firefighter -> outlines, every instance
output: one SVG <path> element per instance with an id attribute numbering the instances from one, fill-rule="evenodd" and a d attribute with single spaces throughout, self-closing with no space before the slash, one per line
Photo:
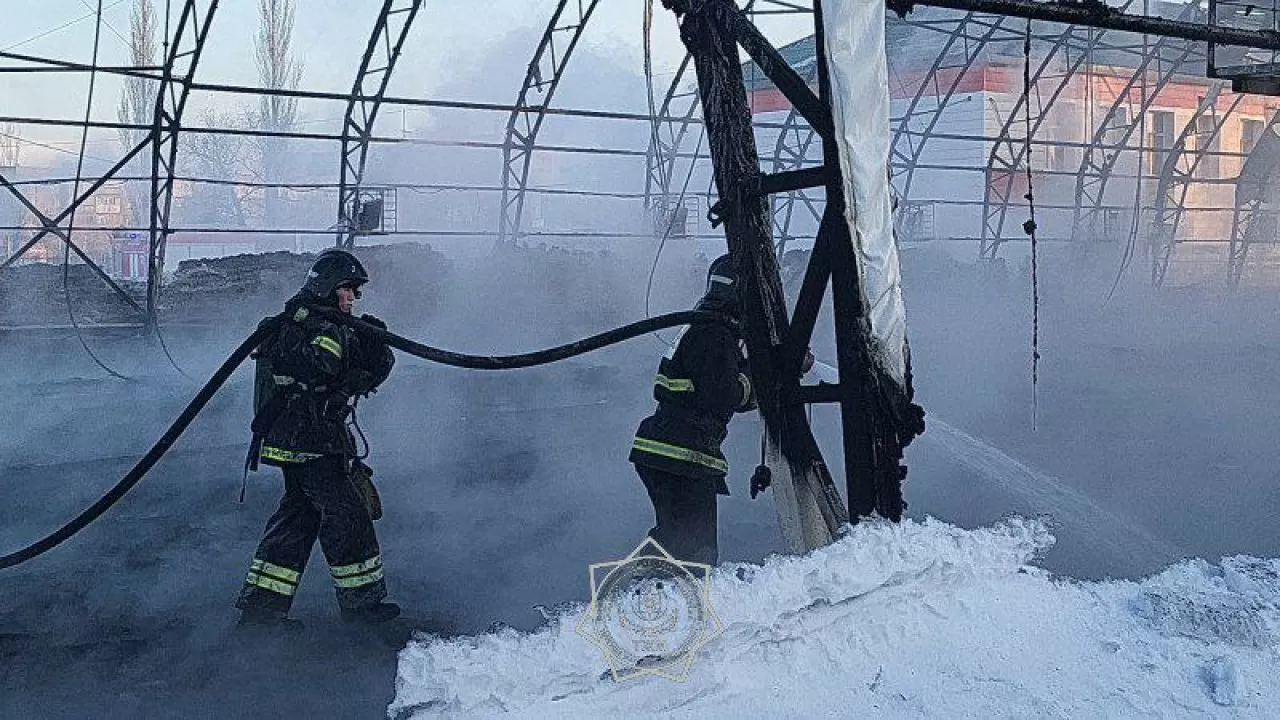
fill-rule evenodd
<path id="1" fill-rule="evenodd" d="M 260 361 L 268 361 L 275 392 L 258 408 L 253 428 L 261 462 L 282 468 L 286 490 L 279 506 L 268 522 L 237 604 L 243 625 L 300 626 L 287 615 L 315 541 L 319 541 L 330 570 L 343 620 L 375 624 L 396 618 L 401 609 L 388 601 L 381 555 L 373 523 L 376 515 L 362 490 L 369 477 L 359 477 L 367 468 L 358 459 L 351 428 L 356 400 L 371 393 L 388 377 L 394 362 L 391 350 L 379 341 L 324 318 L 315 310 L 331 307 L 348 314 L 369 276 L 360 262 L 347 251 L 331 250 L 322 253 L 312 266 L 302 289 L 286 303 L 277 333 L 258 350 Z M 386 325 L 369 314 L 361 318 L 380 328 Z"/>
<path id="2" fill-rule="evenodd" d="M 716 496 L 729 494 L 725 479 L 729 465 L 720 449 L 733 414 L 754 409 L 755 403 L 743 347 L 734 329 L 738 315 L 738 278 L 730 255 L 717 258 L 709 268 L 706 292 L 694 309 L 722 314 L 730 324 L 700 324 L 689 327 L 660 362 L 654 386 L 657 410 L 640 423 L 629 456 L 654 505 L 656 524 L 648 534 L 676 559 L 713 565 L 718 561 Z"/>

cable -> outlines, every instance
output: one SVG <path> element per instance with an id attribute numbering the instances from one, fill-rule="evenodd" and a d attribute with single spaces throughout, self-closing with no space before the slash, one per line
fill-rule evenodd
<path id="1" fill-rule="evenodd" d="M 1032 429 L 1036 431 L 1038 420 L 1038 366 L 1040 358 L 1039 347 L 1039 306 L 1037 229 L 1031 159 L 1032 155 L 1032 139 L 1030 106 L 1031 82 L 1030 77 L 1032 24 L 1029 18 L 1026 23 L 1026 32 L 1023 46 L 1024 58 L 1023 87 L 1025 132 L 1025 144 L 1027 192 L 1024 196 L 1029 206 L 1029 218 L 1023 225 L 1024 232 L 1029 236 L 1031 244 L 1031 264 L 1033 301 L 1032 356 L 1032 398 L 1033 406 Z"/>
<path id="2" fill-rule="evenodd" d="M 122 380 L 132 379 L 114 370 L 96 355 L 86 341 L 74 313 L 69 285 L 70 254 L 75 222 L 75 212 L 70 215 L 64 241 L 63 286 L 66 311 L 81 346 L 94 362 L 109 375 Z M 85 115 L 85 125 L 82 129 L 80 148 L 74 177 L 72 197 L 78 197 L 82 178 L 89 123 L 92 111 L 100 44 L 102 0 L 98 0 L 97 10 L 98 20 L 95 29 Z"/>
<path id="3" fill-rule="evenodd" d="M 572 343 L 537 352 L 506 356 L 481 356 L 460 354 L 424 345 L 369 324 L 333 308 L 312 308 L 314 312 L 409 354 L 429 361 L 456 367 L 481 370 L 511 370 L 552 363 L 587 353 L 640 336 L 658 329 L 689 324 L 725 324 L 730 321 L 714 313 L 690 311 L 669 314 L 637 322 Z M 0 569 L 12 567 L 29 561 L 49 551 L 78 533 L 122 499 L 155 465 L 179 438 L 241 363 L 274 332 L 282 317 L 263 323 L 229 355 L 161 437 L 121 480 L 96 502 L 73 519 L 47 536 L 16 551 L 0 556 Z"/>
<path id="4" fill-rule="evenodd" d="M 657 250 L 652 264 L 647 283 L 645 299 L 645 312 L 646 318 L 651 317 L 650 303 L 654 279 L 660 258 L 674 226 L 675 214 L 672 213 Z M 685 199 L 690 182 L 696 166 L 697 157 L 706 135 L 704 126 L 695 149 L 693 158 L 690 162 L 690 167 L 680 193 L 677 199 L 676 208 L 682 207 Z M 674 346 L 673 342 L 668 341 L 655 331 L 653 336 L 669 348 Z"/>

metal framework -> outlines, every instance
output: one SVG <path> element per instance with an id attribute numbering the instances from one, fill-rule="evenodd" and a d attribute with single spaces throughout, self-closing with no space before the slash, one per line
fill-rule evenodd
<path id="1" fill-rule="evenodd" d="M 162 66 L 154 67 L 95 66 L 4 51 L 1 72 L 56 73 L 98 72 L 146 79 L 160 85 L 153 122 L 149 125 L 4 116 L 0 121 L 31 125 L 145 130 L 149 137 L 58 213 L 38 213 L 20 186 L 53 180 L 0 181 L 35 221 L 30 237 L 0 267 L 10 266 L 44 238 L 57 235 L 71 214 L 142 151 L 151 150 L 150 217 L 142 231 L 149 233 L 147 323 L 154 322 L 162 281 L 166 240 L 175 230 L 201 232 L 211 228 L 175 228 L 172 217 L 174 184 L 180 180 L 250 187 L 299 187 L 217 178 L 181 178 L 176 171 L 179 137 L 206 133 L 340 143 L 340 172 L 336 184 L 310 185 L 337 194 L 339 244 L 352 246 L 365 183 L 363 174 L 371 145 L 386 143 L 457 147 L 502 152 L 502 182 L 492 185 L 397 185 L 417 191 L 501 194 L 500 238 L 510 241 L 522 235 L 521 220 L 526 197 L 534 193 L 634 199 L 653 209 L 665 209 L 677 187 L 677 163 L 706 163 L 708 152 L 688 147 L 702 124 L 688 56 L 680 65 L 655 118 L 643 114 L 552 107 L 553 96 L 599 0 L 560 0 L 538 45 L 515 105 L 386 96 L 389 81 L 422 0 L 383 0 L 350 94 L 200 83 L 194 77 L 219 0 L 173 1 L 175 21 Z M 1070 147 L 1083 153 L 1079 169 L 1043 173 L 1075 176 L 1075 195 L 1064 208 L 1076 218 L 1073 240 L 1096 236 L 1099 217 L 1118 203 L 1106 203 L 1108 184 L 1119 176 L 1120 157 L 1147 148 L 1133 139 L 1138 123 L 1115 121 L 1124 110 L 1132 119 L 1153 108 L 1162 92 L 1206 56 L 1204 41 L 1237 42 L 1274 51 L 1280 43 L 1272 34 L 1205 24 L 1203 12 L 1192 2 L 1174 19 L 1135 17 L 1116 9 L 1100 15 L 1085 4 L 1031 3 L 1021 0 L 929 0 L 914 4 L 954 8 L 949 12 L 906 16 L 905 23 L 941 34 L 933 55 L 918 66 L 924 75 L 896 85 L 903 110 L 893 122 L 891 171 L 899 203 L 899 227 L 910 225 L 917 208 L 921 170 L 983 173 L 990 191 L 983 199 L 981 254 L 990 257 L 1007 238 L 1000 236 L 1013 198 L 1013 174 L 1025 161 L 1020 129 L 1021 103 L 1004 119 L 996 137 L 945 131 L 944 113 L 954 106 L 974 66 L 995 47 L 1022 40 L 1011 15 L 1104 28 L 1087 31 L 1073 25 L 1049 34 L 1038 30 L 1032 136 L 1038 135 L 1049 112 L 1067 96 L 1066 85 L 1092 59 L 1090 50 L 1126 54 L 1135 62 L 1118 95 L 1083 143 L 1032 137 L 1036 148 Z M 205 127 L 183 118 L 191 90 L 224 94 L 267 95 L 342 102 L 346 110 L 341 133 Z M 1239 97 L 1220 108 L 1214 102 L 1200 109 L 1178 139 L 1161 168 L 1148 235 L 1154 284 L 1162 283 L 1184 214 L 1209 208 L 1187 206 L 1187 192 L 1202 158 L 1201 144 L 1189 140 L 1205 116 L 1217 130 L 1239 103 Z M 587 188 L 539 188 L 529 180 L 533 152 L 589 154 L 644 159 L 645 186 L 632 193 L 606 193 Z M 502 142 L 386 137 L 374 135 L 375 117 L 385 105 L 506 114 L 508 121 Z M 538 132 L 550 115 L 658 124 L 646 148 L 538 144 Z M 754 124 L 778 132 L 762 161 L 776 172 L 800 170 L 820 164 L 814 155 L 821 141 L 802 113 L 793 111 L 783 122 Z M 1269 233 L 1266 203 L 1239 187 L 1233 212 L 1227 278 L 1237 283 L 1251 244 Z M 801 188 L 772 194 L 772 224 L 779 249 L 798 236 L 794 220 L 803 216 L 819 223 L 824 212 L 822 193 Z M 929 145 L 943 140 L 992 144 L 987 168 L 930 160 Z M 749 0 L 743 6 L 757 16 L 813 12 L 813 0 Z M 1104 29 L 1151 33 L 1158 39 L 1140 50 L 1133 38 L 1117 39 Z M 623 237 L 626 233 L 542 230 L 531 234 L 584 237 Z M 398 235 L 479 235 L 485 232 L 399 228 Z M 225 229 L 253 233 L 333 233 L 319 228 Z M 108 282 L 111 277 L 74 244 L 75 255 Z M 802 82 L 813 86 L 813 68 L 799 68 Z M 1245 164 L 1251 174 L 1259 161 L 1251 157 Z M 128 295 L 111 281 L 115 293 Z"/>
<path id="2" fill-rule="evenodd" d="M 344 116 L 341 146 L 338 203 L 338 247 L 354 248 L 356 238 L 362 231 L 357 221 L 366 200 L 361 192 L 367 156 L 376 118 L 409 31 L 424 0 L 384 0 L 361 60 Z M 367 198 L 375 202 L 386 201 L 380 192 L 378 198 Z"/>
<path id="3" fill-rule="evenodd" d="M 1233 290 L 1240 285 L 1251 246 L 1256 243 L 1276 243 L 1278 238 L 1277 212 L 1275 207 L 1276 177 L 1280 160 L 1280 114 L 1273 116 L 1250 154 L 1246 157 L 1235 187 L 1235 197 L 1227 265 L 1228 283 Z"/>
<path id="4" fill-rule="evenodd" d="M 1073 212 L 1072 242 L 1093 241 L 1099 236 L 1098 221 L 1103 212 L 1107 186 L 1123 152 L 1128 149 L 1131 138 L 1142 125 L 1137 119 L 1144 117 L 1165 88 L 1190 61 L 1204 58 L 1204 47 L 1191 41 L 1161 37 L 1143 53 L 1139 63 L 1095 128 L 1091 141 L 1085 146 L 1075 185 L 1076 206 Z M 1178 19 L 1193 21 L 1204 15 L 1197 4 L 1191 3 L 1183 7 Z M 1152 63 L 1157 65 L 1155 85 L 1148 85 Z M 1126 110 L 1126 122 L 1115 123 L 1122 109 Z"/>
<path id="5" fill-rule="evenodd" d="M 560 0 L 529 65 L 517 101 L 506 128 L 506 137 L 503 145 L 502 204 L 500 215 L 499 242 L 513 242 L 519 234 L 527 190 L 530 165 L 538 134 L 546 117 L 546 111 L 552 100 L 565 70 L 599 0 Z"/>
<path id="6" fill-rule="evenodd" d="M 986 178 L 979 254 L 981 258 L 994 259 L 1004 241 L 1003 230 L 1018 174 L 1026 161 L 1027 146 L 1024 138 L 1015 138 L 1012 133 L 1015 126 L 1025 126 L 1025 113 L 1034 96 L 1037 106 L 1031 115 L 1029 132 L 1034 138 L 1049 114 L 1049 110 L 1064 92 L 1080 67 L 1097 47 L 1105 31 L 1088 30 L 1083 44 L 1077 44 L 1078 27 L 1070 26 L 1061 32 L 1030 76 L 1031 95 L 1020 95 L 1002 123 L 997 140 L 992 146 L 985 169 Z M 1047 101 L 1043 100 L 1041 84 L 1047 80 L 1051 88 Z M 1054 63 L 1060 53 L 1064 54 L 1062 71 L 1055 72 Z M 1120 10 L 1127 9 L 1134 0 L 1127 0 Z M 1077 50 L 1073 57 L 1071 49 Z"/>
<path id="7" fill-rule="evenodd" d="M 1151 282 L 1154 287 L 1161 287 L 1166 278 L 1170 261 L 1179 242 L 1178 231 L 1188 209 L 1187 200 L 1189 188 L 1196 180 L 1196 172 L 1226 120 L 1238 107 L 1244 96 L 1235 94 L 1224 110 L 1219 111 L 1219 96 L 1226 82 L 1218 80 L 1212 83 L 1190 119 L 1182 129 L 1162 165 L 1148 238 L 1148 245 L 1152 250 Z M 1199 123 L 1203 117 L 1211 120 L 1207 130 Z M 1189 142 L 1194 137 L 1198 138 L 1194 147 L 1188 148 Z"/>
<path id="8" fill-rule="evenodd" d="M 203 51 L 220 0 L 185 0 L 171 39 L 156 97 L 151 146 L 152 151 L 151 202 L 149 237 L 149 264 L 146 311 L 148 327 L 154 327 L 157 321 L 157 306 L 163 274 L 166 241 L 169 235 L 179 136 L 193 78 Z"/>

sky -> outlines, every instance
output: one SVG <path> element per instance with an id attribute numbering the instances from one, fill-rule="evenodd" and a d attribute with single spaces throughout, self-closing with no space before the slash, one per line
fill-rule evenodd
<path id="1" fill-rule="evenodd" d="M 518 46 L 526 49 L 510 58 L 510 74 L 448 98 L 513 103 L 524 72 L 543 28 L 557 6 L 555 0 L 491 0 L 482 15 L 471 0 L 427 0 L 414 25 L 388 94 L 419 98 L 432 97 L 448 80 L 448 67 L 493 60 L 485 55 Z M 298 0 L 293 48 L 304 65 L 302 89 L 348 93 L 380 4 L 371 0 L 355 3 L 338 0 Z M 6 20 L 0 27 L 0 50 L 84 63 L 92 61 L 97 0 L 5 0 Z M 197 75 L 202 82 L 258 86 L 253 50 L 258 4 L 255 0 L 221 0 Z M 0 73 L 0 116 L 78 119 L 84 116 L 89 77 L 84 73 Z M 643 0 L 604 0 L 596 10 L 583 42 L 622 59 L 641 73 Z M 103 0 L 98 65 L 125 64 L 130 13 L 137 0 Z M 60 148 L 62 152 L 30 143 L 23 144 L 23 164 L 48 165 L 52 157 L 77 148 L 80 134 L 76 129 L 27 126 L 17 128 L 22 138 Z M 654 63 L 659 88 L 683 57 L 674 16 L 655 2 Z M 115 121 L 122 86 L 116 77 L 98 75 L 91 116 L 96 120 Z M 761 18 L 760 25 L 777 45 L 794 40 L 812 31 L 808 17 Z M 337 132 L 344 107 L 338 102 L 303 103 L 298 113 L 313 127 Z M 236 113 L 251 97 L 199 94 L 193 95 L 188 117 L 198 117 L 209 109 Z M 110 161 L 120 152 L 114 130 L 91 131 L 88 154 Z M 635 107 L 599 109 L 643 110 L 643 85 L 637 86 Z M 413 130 L 415 110 L 402 119 L 395 113 L 395 123 Z M 166 0 L 152 0 L 162 19 Z M 17 67 L 12 60 L 0 60 L 0 67 Z M 175 21 L 181 2 L 171 0 Z"/>

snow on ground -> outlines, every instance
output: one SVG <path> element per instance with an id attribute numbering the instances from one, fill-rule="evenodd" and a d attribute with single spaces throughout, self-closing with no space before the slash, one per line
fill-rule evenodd
<path id="1" fill-rule="evenodd" d="M 1055 541 L 1041 522 L 1011 518 L 992 527 L 968 531 L 937 521 L 861 524 L 836 544 L 801 557 L 771 557 L 762 566 L 727 564 L 713 573 L 710 599 L 725 631 L 700 651 L 686 683 L 651 677 L 615 683 L 599 650 L 573 631 L 583 607 L 568 607 L 535 633 L 501 630 L 479 637 L 444 639 L 420 636 L 401 652 L 391 718 L 490 716 L 585 718 L 636 716 L 813 718 L 818 717 L 1275 717 L 1280 707 L 1280 561 L 1236 556 L 1215 565 L 1201 560 L 1185 561 L 1141 582 L 1081 582 L 1053 576 L 1029 563 Z"/>

